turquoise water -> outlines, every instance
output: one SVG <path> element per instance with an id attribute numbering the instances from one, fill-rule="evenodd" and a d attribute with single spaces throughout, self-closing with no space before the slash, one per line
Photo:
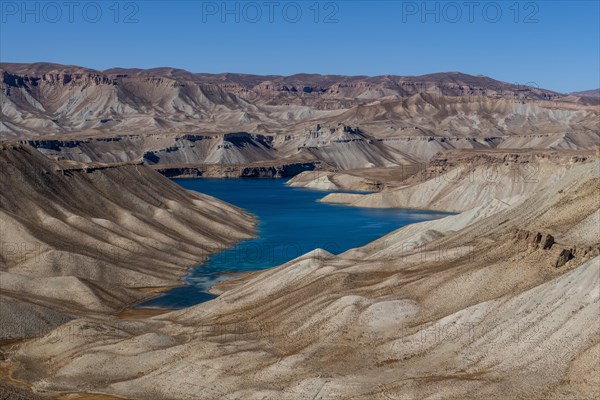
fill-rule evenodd
<path id="1" fill-rule="evenodd" d="M 173 180 L 183 187 L 210 195 L 240 207 L 257 216 L 259 221 L 258 238 L 242 241 L 234 247 L 213 255 L 206 263 L 190 270 L 184 280 L 188 285 L 172 289 L 158 297 L 140 305 L 176 309 L 190 306 L 215 298 L 207 291 L 213 284 L 227 278 L 226 274 L 259 270 L 279 265 L 317 248 L 322 248 L 334 254 L 338 254 L 352 248 L 364 245 L 400 227 L 413 223 L 442 217 L 449 214 L 436 212 L 401 209 L 370 209 L 320 203 L 316 201 L 329 192 L 290 187 L 285 185 L 286 179 L 177 179 Z"/>

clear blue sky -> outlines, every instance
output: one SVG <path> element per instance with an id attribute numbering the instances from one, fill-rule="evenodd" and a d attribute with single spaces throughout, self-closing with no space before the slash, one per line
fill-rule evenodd
<path id="1" fill-rule="evenodd" d="M 320 73 L 325 74 L 370 75 L 388 74 L 413 75 L 444 71 L 459 71 L 472 74 L 483 74 L 505 81 L 523 84 L 531 82 L 545 88 L 566 92 L 600 87 L 600 1 L 565 2 L 555 1 L 520 2 L 515 6 L 515 1 L 475 1 L 471 7 L 462 0 L 451 2 L 428 2 L 290 1 L 228 2 L 224 11 L 221 2 L 190 1 L 170 2 L 155 1 L 113 2 L 78 0 L 76 6 L 66 6 L 63 0 L 53 2 L 28 2 L 24 9 L 21 1 L 3 1 L 0 40 L 0 60 L 6 62 L 28 62 L 45 61 L 104 69 L 117 66 L 146 68 L 162 66 L 172 66 L 196 72 L 240 72 L 258 74 Z"/>

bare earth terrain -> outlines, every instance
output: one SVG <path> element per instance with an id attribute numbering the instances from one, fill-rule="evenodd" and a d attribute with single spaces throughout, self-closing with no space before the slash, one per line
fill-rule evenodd
<path id="1" fill-rule="evenodd" d="M 1 192 L 0 220 L 2 252 L 0 258 L 0 283 L 2 298 L 0 338 L 4 339 L 34 337 L 47 332 L 77 315 L 104 314 L 115 312 L 127 305 L 148 297 L 147 287 L 179 286 L 179 278 L 187 268 L 235 241 L 252 236 L 254 222 L 251 216 L 216 199 L 183 190 L 147 167 L 135 165 L 81 169 L 63 166 L 48 159 L 29 146 L 5 144 L 0 146 Z"/>
<path id="2" fill-rule="evenodd" d="M 195 74 L 174 69 L 94 71 L 83 67 L 42 64 L 2 64 L 2 104 L 0 122 L 0 398 L 115 399 L 592 399 L 600 397 L 600 222 L 599 102 L 592 92 L 562 94 L 453 72 L 415 77 L 271 76 Z M 290 177 L 289 186 L 352 192 L 326 195 L 319 201 L 357 206 L 432 209 L 456 213 L 445 218 L 409 225 L 365 246 L 336 255 L 317 249 L 276 268 L 245 274 L 214 287 L 217 299 L 178 311 L 134 310 L 129 307 L 168 287 L 176 286 L 187 268 L 235 242 L 253 236 L 256 220 L 246 212 L 212 197 L 185 190 L 165 177 Z"/>
<path id="3" fill-rule="evenodd" d="M 537 148 L 594 150 L 599 140 L 600 102 L 595 96 L 561 94 L 533 87 L 506 83 L 482 76 L 472 76 L 456 72 L 410 77 L 394 76 L 360 77 L 301 75 L 286 77 L 231 74 L 209 75 L 165 68 L 152 70 L 118 69 L 98 71 L 80 67 L 42 63 L 32 64 L 4 64 L 0 65 L 2 106 L 0 113 L 0 138 L 24 140 L 47 155 L 86 162 L 142 162 L 168 172 L 170 176 L 211 175 L 236 176 L 293 176 L 305 169 L 345 170 L 427 163 L 436 152 L 452 149 Z M 210 165 L 221 165 L 221 171 L 211 170 Z"/>

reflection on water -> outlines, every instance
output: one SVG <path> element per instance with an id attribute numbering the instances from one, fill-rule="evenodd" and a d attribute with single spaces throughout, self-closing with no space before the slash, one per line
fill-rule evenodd
<path id="1" fill-rule="evenodd" d="M 287 187 L 284 179 L 180 179 L 175 181 L 183 187 L 211 195 L 240 207 L 257 216 L 259 221 L 258 238 L 240 242 L 234 247 L 215 254 L 203 264 L 191 270 L 183 280 L 189 285 L 172 289 L 158 297 L 141 305 L 176 309 L 190 306 L 215 298 L 207 290 L 217 282 L 226 278 L 226 274 L 264 269 L 279 265 L 317 248 L 322 248 L 334 254 L 338 254 L 352 248 L 364 245 L 402 226 L 421 221 L 439 218 L 448 214 L 436 212 L 398 209 L 370 209 L 320 203 L 316 201 L 329 192 Z"/>

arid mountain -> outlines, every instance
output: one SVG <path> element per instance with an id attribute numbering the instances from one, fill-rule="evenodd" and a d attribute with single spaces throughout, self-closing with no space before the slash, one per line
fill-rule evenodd
<path id="1" fill-rule="evenodd" d="M 517 201 L 507 203 L 492 190 L 481 190 L 475 207 L 445 218 L 406 226 L 366 246 L 335 255 L 318 249 L 280 266 L 230 280 L 217 300 L 147 319 L 79 318 L 65 323 L 40 338 L 15 345 L 7 351 L 14 378 L 28 383 L 34 390 L 48 395 L 82 391 L 139 399 L 341 399 L 440 398 L 449 399 L 589 399 L 597 397 L 600 350 L 598 316 L 599 252 L 598 223 L 600 204 L 598 166 L 589 160 L 561 159 L 561 154 L 459 154 L 438 160 L 429 167 L 441 166 L 448 178 L 469 182 L 465 169 L 486 176 L 493 165 L 512 178 L 515 165 L 530 163 L 540 167 L 540 179 L 553 184 L 526 183 L 514 186 Z M 409 177 L 414 185 L 427 185 L 431 168 Z M 416 196 L 413 205 L 420 199 L 424 208 L 432 204 L 427 196 Z"/>
<path id="2" fill-rule="evenodd" d="M 123 165 L 119 166 L 60 164 L 48 159 L 31 147 L 17 144 L 0 144 L 0 321 L 0 340 L 35 337 L 78 315 L 108 314 L 149 296 L 142 288 L 176 286 L 181 284 L 179 279 L 189 267 L 238 240 L 251 237 L 255 220 L 245 212 L 211 197 L 187 191 L 144 165 Z"/>
<path id="3" fill-rule="evenodd" d="M 35 339 L 0 343 L 0 379 L 17 381 L 45 397 L 86 393 L 136 399 L 334 399 L 445 398 L 451 399 L 562 398 L 595 398 L 600 384 L 598 305 L 600 200 L 597 153 L 600 107 L 594 97 L 559 94 L 531 87 L 521 88 L 484 77 L 452 73 L 410 77 L 271 76 L 195 74 L 170 68 L 101 71 L 42 63 L 2 65 L 2 106 L 0 156 L 0 320 L 0 339 Z M 317 249 L 276 268 L 240 275 L 213 289 L 221 295 L 215 300 L 154 317 L 124 315 L 118 311 L 158 288 L 175 285 L 188 266 L 252 233 L 256 221 L 243 211 L 211 197 L 186 191 L 156 172 L 169 176 L 291 176 L 301 173 L 289 184 L 313 188 L 377 191 L 369 194 L 332 194 L 321 200 L 367 207 L 431 208 L 459 214 L 404 227 L 367 245 L 336 255 Z M 22 390 L 6 382 L 0 385 L 0 396 L 20 396 Z"/>
<path id="4" fill-rule="evenodd" d="M 230 176 L 285 176 L 312 169 L 343 170 L 426 163 L 436 152 L 453 149 L 508 148 L 594 149 L 599 140 L 600 107 L 591 105 L 590 97 L 564 95 L 533 87 L 508 84 L 485 77 L 451 73 L 406 77 L 393 76 L 363 77 L 296 75 L 287 77 L 232 74 L 197 74 L 170 68 L 95 71 L 87 68 L 40 63 L 36 64 L 2 64 L 2 109 L 0 115 L 0 138 L 21 139 L 51 156 L 85 162 L 143 162 L 170 176 L 193 175 Z"/>
<path id="5" fill-rule="evenodd" d="M 596 89 L 594 89 L 578 92 L 574 92 L 570 94 L 578 96 L 597 97 L 600 97 L 600 88 Z"/>
<path id="6" fill-rule="evenodd" d="M 457 73 L 442 73 L 411 77 L 394 76 L 356 77 L 312 75 L 264 76 L 233 74 L 197 74 L 171 68 L 94 70 L 80 67 L 38 63 L 34 64 L 2 64 L 0 138 L 20 139 L 52 156 L 86 162 L 124 162 L 141 161 L 174 175 L 183 167 L 195 168 L 199 176 L 207 172 L 207 165 L 241 165 L 256 168 L 272 167 L 280 172 L 287 165 L 303 166 L 297 170 L 318 168 L 340 170 L 401 165 L 427 161 L 438 151 L 461 148 L 514 148 L 593 149 L 598 142 L 600 108 L 591 97 L 564 95 L 532 86 L 513 85 L 488 78 Z"/>
<path id="7" fill-rule="evenodd" d="M 140 129 L 158 132 L 228 132 L 244 130 L 254 133 L 276 133 L 283 129 L 287 131 L 296 123 L 318 119 L 373 102 L 397 102 L 418 94 L 477 99 L 487 98 L 491 99 L 573 101 L 567 96 L 530 86 L 505 83 L 482 76 L 474 76 L 458 73 L 442 73 L 411 77 L 392 76 L 356 77 L 312 75 L 276 76 L 259 76 L 235 74 L 196 74 L 170 68 L 144 70 L 113 69 L 105 71 L 97 71 L 85 68 L 42 63 L 30 64 L 4 64 L 0 65 L 2 76 L 2 130 L 5 135 L 51 134 L 79 132 L 89 130 L 104 132 L 134 132 Z"/>

